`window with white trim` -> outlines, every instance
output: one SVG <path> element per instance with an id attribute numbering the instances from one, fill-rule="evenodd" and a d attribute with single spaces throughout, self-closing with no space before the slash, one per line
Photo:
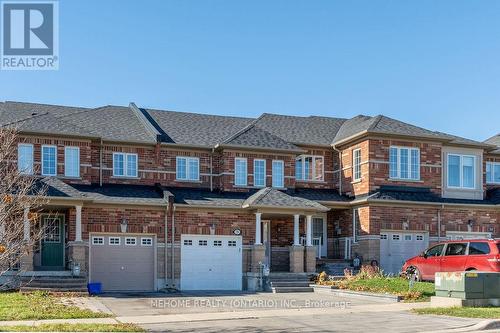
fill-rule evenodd
<path id="1" fill-rule="evenodd" d="M 199 158 L 195 157 L 176 157 L 176 179 L 178 180 L 199 181 Z"/>
<path id="2" fill-rule="evenodd" d="M 65 172 L 65 176 L 68 177 L 79 177 L 80 175 L 80 151 L 79 147 L 74 147 L 66 146 L 65 149 L 65 166 L 64 164 Z"/>
<path id="3" fill-rule="evenodd" d="M 153 240 L 151 237 L 142 237 L 141 240 L 141 245 L 144 246 L 152 246 Z"/>
<path id="4" fill-rule="evenodd" d="M 213 246 L 217 247 L 221 247 L 222 245 L 222 241 L 220 240 L 214 240 L 213 242 Z"/>
<path id="5" fill-rule="evenodd" d="M 201 246 L 207 246 L 208 244 L 207 240 L 199 240 L 198 245 Z"/>
<path id="6" fill-rule="evenodd" d="M 43 145 L 42 148 L 42 175 L 49 176 L 56 176 L 57 174 L 57 148 L 56 146 L 48 145 Z"/>
<path id="7" fill-rule="evenodd" d="M 353 157 L 353 181 L 357 181 L 361 180 L 361 149 L 356 149 L 351 153 L 353 154 L 352 159 Z"/>
<path id="8" fill-rule="evenodd" d="M 412 241 L 412 236 L 411 234 L 407 234 L 405 235 L 404 236 L 404 240 L 407 241 Z"/>
<path id="9" fill-rule="evenodd" d="M 273 160 L 272 163 L 272 186 L 278 188 L 283 188 L 284 186 L 284 161 L 280 160 Z"/>
<path id="10" fill-rule="evenodd" d="M 486 182 L 490 184 L 500 184 L 500 162 L 486 162 Z"/>
<path id="11" fill-rule="evenodd" d="M 118 177 L 138 177 L 138 155 L 134 153 L 113 153 L 113 176 Z"/>
<path id="12" fill-rule="evenodd" d="M 33 169 L 33 157 L 34 153 L 33 152 L 34 148 L 32 144 L 19 144 L 18 147 L 18 171 L 23 174 L 33 174 L 34 170 Z"/>
<path id="13" fill-rule="evenodd" d="M 265 187 L 266 185 L 266 160 L 262 159 L 254 159 L 254 186 L 257 187 Z"/>
<path id="14" fill-rule="evenodd" d="M 424 236 L 422 235 L 416 235 L 416 240 L 419 241 L 423 241 L 424 240 Z"/>
<path id="15" fill-rule="evenodd" d="M 228 243 L 228 247 L 236 247 L 237 244 L 236 241 L 232 240 L 229 240 Z"/>
<path id="16" fill-rule="evenodd" d="M 324 178 L 324 157 L 322 156 L 300 155 L 296 160 L 295 168 L 296 180 L 305 181 L 322 181 Z"/>
<path id="17" fill-rule="evenodd" d="M 137 244 L 137 240 L 136 237 L 126 237 L 125 240 L 125 245 L 131 246 L 135 246 Z"/>
<path id="18" fill-rule="evenodd" d="M 448 164 L 447 169 L 448 173 L 447 177 L 448 181 L 448 187 L 462 188 L 466 188 L 471 189 L 475 188 L 475 179 L 476 169 L 475 165 L 476 157 L 471 155 L 448 154 L 447 160 Z"/>
<path id="19" fill-rule="evenodd" d="M 97 236 L 93 236 L 92 239 L 92 245 L 104 245 L 104 237 Z"/>
<path id="20" fill-rule="evenodd" d="M 415 180 L 420 180 L 420 152 L 419 148 L 397 147 L 391 146 L 389 153 L 389 177 L 392 179 Z"/>
<path id="21" fill-rule="evenodd" d="M 247 177 L 248 173 L 247 168 L 247 159 L 245 158 L 238 158 L 240 157 L 236 158 L 234 163 L 235 167 L 235 175 L 234 184 L 237 186 L 246 186 L 247 184 Z"/>
<path id="22" fill-rule="evenodd" d="M 185 239 L 183 243 L 185 247 L 186 246 L 192 246 L 192 240 L 190 239 Z"/>
<path id="23" fill-rule="evenodd" d="M 381 240 L 387 240 L 387 234 L 381 234 L 380 237 Z"/>
<path id="24" fill-rule="evenodd" d="M 109 245 L 120 245 L 121 242 L 120 237 L 109 237 Z"/>
<path id="25" fill-rule="evenodd" d="M 400 235 L 396 234 L 393 234 L 392 236 L 392 240 L 398 240 L 399 242 L 400 238 Z"/>

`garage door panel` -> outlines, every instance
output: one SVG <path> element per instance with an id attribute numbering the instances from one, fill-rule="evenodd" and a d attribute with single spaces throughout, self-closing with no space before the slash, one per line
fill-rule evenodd
<path id="1" fill-rule="evenodd" d="M 410 258 L 419 254 L 428 247 L 429 242 L 428 239 L 428 234 L 424 232 L 386 231 L 380 233 L 380 265 L 385 274 L 398 274 L 400 271 L 405 261 Z"/>

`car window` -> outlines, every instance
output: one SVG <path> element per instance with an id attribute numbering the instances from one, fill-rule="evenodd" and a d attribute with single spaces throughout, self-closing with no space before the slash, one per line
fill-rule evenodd
<path id="1" fill-rule="evenodd" d="M 447 256 L 461 255 L 465 255 L 466 251 L 467 245 L 466 243 L 448 243 L 445 254 Z"/>
<path id="2" fill-rule="evenodd" d="M 428 249 L 426 252 L 427 257 L 440 256 L 441 256 L 443 250 L 444 244 L 439 244 L 441 245 L 437 245 Z"/>
<path id="3" fill-rule="evenodd" d="M 470 242 L 469 245 L 469 255 L 474 255 L 489 254 L 490 252 L 490 248 L 488 243 L 486 242 Z"/>

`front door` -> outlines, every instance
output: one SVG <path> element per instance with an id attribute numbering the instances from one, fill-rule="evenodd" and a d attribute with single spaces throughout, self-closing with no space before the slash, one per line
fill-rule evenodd
<path id="1" fill-rule="evenodd" d="M 43 268 L 48 269 L 64 269 L 64 231 L 63 216 L 46 216 L 42 216 L 42 225 L 43 235 L 41 243 L 41 263 Z"/>
<path id="2" fill-rule="evenodd" d="M 326 256 L 326 229 L 325 231 L 326 225 L 323 218 L 314 217 L 312 220 L 312 245 L 316 247 L 316 256 L 319 258 Z"/>

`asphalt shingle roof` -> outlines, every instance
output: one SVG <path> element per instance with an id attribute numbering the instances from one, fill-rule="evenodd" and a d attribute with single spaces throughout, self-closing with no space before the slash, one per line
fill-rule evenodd
<path id="1" fill-rule="evenodd" d="M 493 145 L 498 147 L 498 149 L 493 150 L 492 153 L 499 154 L 500 154 L 500 133 L 484 141 L 487 144 Z"/>
<path id="2" fill-rule="evenodd" d="M 317 202 L 296 196 L 289 195 L 283 191 L 268 187 L 267 187 L 260 190 L 248 197 L 243 204 L 243 207 L 257 208 L 261 207 L 292 208 L 323 211 L 327 211 L 329 209 Z"/>
<path id="3" fill-rule="evenodd" d="M 165 189 L 174 195 L 174 202 L 178 204 L 213 207 L 228 207 L 241 208 L 242 204 L 250 194 L 243 192 L 225 192 L 211 191 L 207 189 L 193 188 L 178 188 L 170 187 Z"/>

